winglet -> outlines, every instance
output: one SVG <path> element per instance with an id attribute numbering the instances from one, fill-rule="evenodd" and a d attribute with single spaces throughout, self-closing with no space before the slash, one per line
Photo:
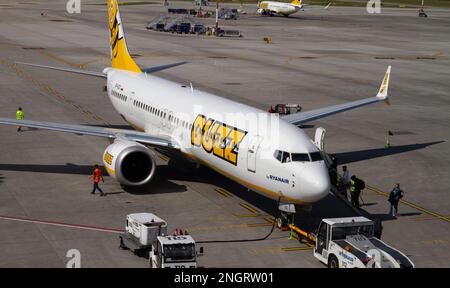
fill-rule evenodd
<path id="1" fill-rule="evenodd" d="M 381 85 L 376 97 L 381 100 L 383 100 L 388 104 L 389 104 L 388 99 L 388 90 L 390 75 L 391 70 L 391 66 L 388 66 L 387 70 L 385 74 Z"/>

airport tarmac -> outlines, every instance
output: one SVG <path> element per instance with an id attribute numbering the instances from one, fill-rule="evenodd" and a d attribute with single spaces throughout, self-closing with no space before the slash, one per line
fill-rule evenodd
<path id="1" fill-rule="evenodd" d="M 390 93 L 391 105 L 378 104 L 315 121 L 305 128 L 310 137 L 319 125 L 326 129 L 326 151 L 337 154 L 339 163 L 348 165 L 351 173 L 363 179 L 369 185 L 362 196 L 366 213 L 383 221 L 383 240 L 407 254 L 418 267 L 450 267 L 450 195 L 449 109 L 450 99 L 450 17 L 449 10 L 429 8 L 427 18 L 419 18 L 414 9 L 383 9 L 380 15 L 368 15 L 364 8 L 333 7 L 297 13 L 288 18 L 256 16 L 253 5 L 246 5 L 247 14 L 235 21 L 221 21 L 225 27 L 240 29 L 244 38 L 229 39 L 148 31 L 145 24 L 166 10 L 161 4 L 124 6 L 120 8 L 130 50 L 141 68 L 187 60 L 192 63 L 158 73 L 162 77 L 182 83 L 263 109 L 277 103 L 300 103 L 305 110 L 373 96 L 377 91 L 386 67 L 392 65 Z M 91 184 L 89 177 L 93 164 L 101 162 L 101 155 L 109 143 L 103 139 L 29 129 L 19 134 L 13 126 L 0 126 L 0 267 L 66 267 L 68 249 L 80 250 L 82 267 L 147 267 L 147 261 L 119 248 L 118 231 L 124 228 L 126 214 L 137 212 L 152 212 L 168 221 L 170 232 L 179 227 L 188 230 L 197 241 L 214 240 L 256 239 L 266 236 L 271 230 L 276 203 L 244 188 L 205 168 L 191 170 L 162 156 L 158 158 L 157 176 L 149 187 L 125 191 L 116 181 L 107 176 L 103 185 L 107 197 L 90 194 Z M 24 108 L 27 119 L 44 121 L 128 127 L 110 104 L 103 88 L 106 82 L 102 79 L 13 65 L 19 61 L 100 71 L 109 65 L 109 48 L 105 5 L 93 5 L 99 1 L 83 1 L 81 14 L 66 14 L 64 1 L 24 1 L 6 0 L 0 6 L 0 117 L 14 117 L 17 106 Z M 310 246 L 288 238 L 288 233 L 275 229 L 268 239 L 261 241 L 199 245 L 205 247 L 205 255 L 197 260 L 200 267 L 326 267 L 313 258 Z M 355 216 L 354 211 L 330 194 L 312 207 L 311 213 L 300 211 L 295 217 L 299 226 L 312 229 L 323 217 Z M 406 194 L 397 219 L 386 217 L 389 209 L 386 194 L 399 181 Z M 394 132 L 389 150 L 384 148 L 388 129 Z M 171 7 L 192 7 L 189 3 L 171 2 Z M 271 45 L 262 41 L 265 35 L 272 38 Z M 204 22 L 212 26 L 212 18 Z"/>

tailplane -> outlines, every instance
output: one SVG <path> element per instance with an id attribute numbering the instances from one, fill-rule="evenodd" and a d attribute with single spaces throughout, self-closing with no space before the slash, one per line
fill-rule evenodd
<path id="1" fill-rule="evenodd" d="M 111 58 L 113 68 L 130 71 L 141 73 L 141 69 L 137 65 L 130 55 L 126 44 L 123 26 L 122 23 L 118 6 L 118 0 L 108 0 L 108 24 L 110 32 Z"/>

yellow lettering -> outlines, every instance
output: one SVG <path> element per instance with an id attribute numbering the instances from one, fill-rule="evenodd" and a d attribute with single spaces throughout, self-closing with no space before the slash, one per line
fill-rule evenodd
<path id="1" fill-rule="evenodd" d="M 104 156 L 104 160 L 107 164 L 112 165 L 113 155 L 112 155 L 108 152 L 106 152 Z"/>
<path id="2" fill-rule="evenodd" d="M 228 127 L 224 124 L 222 124 L 219 128 L 215 134 L 214 138 L 213 151 L 214 155 L 215 155 L 221 158 L 224 158 L 224 152 L 226 144 L 226 138 L 231 131 L 232 131 L 232 127 Z"/>
<path id="3" fill-rule="evenodd" d="M 237 164 L 237 157 L 238 153 L 237 153 L 236 149 L 246 134 L 246 132 L 236 128 L 234 128 L 234 129 L 230 134 L 228 138 L 229 140 L 228 144 L 225 148 L 224 159 L 235 165 Z"/>
<path id="4" fill-rule="evenodd" d="M 204 125 L 205 127 L 205 116 L 201 115 L 198 115 L 195 120 L 192 127 L 191 134 L 191 144 L 195 146 L 199 146 L 201 145 L 203 130 Z"/>
<path id="5" fill-rule="evenodd" d="M 215 131 L 213 131 L 214 129 L 217 130 L 219 124 L 214 122 L 214 120 L 212 119 L 208 119 L 205 125 L 203 130 L 202 145 L 205 151 L 209 153 L 212 151 L 213 142 L 213 138 Z M 214 123 L 214 124 L 210 132 L 211 125 L 213 124 Z"/>
<path id="6" fill-rule="evenodd" d="M 247 132 L 216 121 L 213 119 L 206 120 L 205 116 L 199 114 L 194 121 L 191 132 L 191 144 L 198 147 L 202 146 L 207 153 L 213 152 L 214 155 L 231 163 L 237 166 L 238 152 L 237 150 L 238 146 L 245 136 Z"/>

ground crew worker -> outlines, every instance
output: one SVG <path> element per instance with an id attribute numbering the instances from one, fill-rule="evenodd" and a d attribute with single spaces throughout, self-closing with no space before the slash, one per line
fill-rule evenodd
<path id="1" fill-rule="evenodd" d="M 394 187 L 390 194 L 388 201 L 390 202 L 390 215 L 395 218 L 398 211 L 398 204 L 401 198 L 403 198 L 403 192 L 400 188 L 400 184 L 398 182 Z"/>
<path id="2" fill-rule="evenodd" d="M 344 197 L 347 198 L 347 189 L 349 188 L 349 184 L 350 178 L 349 171 L 347 168 L 347 166 L 344 166 L 342 167 L 343 175 L 340 182 L 340 186 L 339 188 Z"/>
<path id="3" fill-rule="evenodd" d="M 352 175 L 350 179 L 350 186 L 349 184 L 351 200 L 352 205 L 358 208 L 360 207 L 359 201 L 359 197 L 362 189 L 363 189 L 362 184 L 359 182 L 363 181 L 359 179 L 354 175 Z"/>
<path id="4" fill-rule="evenodd" d="M 21 107 L 20 106 L 16 112 L 16 120 L 23 120 L 25 117 L 24 111 L 23 111 Z M 17 132 L 21 132 L 22 130 L 21 131 L 21 126 L 17 126 Z"/>
<path id="5" fill-rule="evenodd" d="M 96 164 L 94 168 L 93 174 L 89 177 L 93 179 L 93 189 L 91 193 L 92 194 L 96 193 L 95 192 L 95 190 L 99 190 L 100 192 L 100 196 L 105 196 L 105 194 L 102 190 L 98 185 L 101 179 L 103 183 L 104 181 L 104 177 L 103 179 L 102 173 L 98 165 Z"/>

